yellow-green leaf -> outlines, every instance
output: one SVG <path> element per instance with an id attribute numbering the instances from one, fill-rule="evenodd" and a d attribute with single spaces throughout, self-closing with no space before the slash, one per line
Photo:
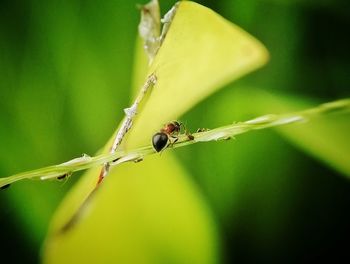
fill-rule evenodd
<path id="1" fill-rule="evenodd" d="M 87 262 L 102 263 L 214 263 L 218 261 L 217 239 L 215 224 L 199 192 L 191 181 L 189 176 L 169 153 L 149 157 L 139 164 L 124 164 L 113 169 L 107 178 L 83 210 L 79 210 L 79 217 L 75 219 L 76 211 L 94 188 L 98 175 L 99 169 L 90 170 L 64 200 L 53 220 L 45 246 L 44 260 L 48 263 L 83 263 Z M 124 147 L 132 147 L 149 144 L 152 135 L 163 123 L 176 118 L 225 84 L 263 65 L 268 57 L 266 49 L 256 40 L 241 29 L 227 21 L 209 9 L 192 2 L 186 1 L 179 4 L 167 35 L 148 71 L 148 75 L 155 73 L 157 81 L 136 119 L 133 127 L 126 138 Z M 103 149 L 108 150 L 110 143 Z"/>
<path id="2" fill-rule="evenodd" d="M 349 161 L 350 151 L 350 142 L 349 137 L 350 125 L 349 112 L 342 114 L 338 113 L 333 116 L 331 113 L 325 116 L 316 117 L 309 121 L 284 127 L 277 128 L 277 131 L 293 144 L 302 150 L 320 160 L 332 168 L 350 177 L 350 165 Z M 312 99 L 299 96 L 293 96 L 281 94 L 274 94 L 255 89 L 249 88 L 241 91 L 237 90 L 235 103 L 242 113 L 247 109 L 253 116 L 270 113 L 287 113 L 307 109 L 321 103 Z"/>
<path id="3" fill-rule="evenodd" d="M 198 4 L 188 1 L 179 3 L 175 16 L 165 39 L 147 74 L 154 73 L 158 79 L 146 104 L 135 123 L 127 142 L 129 147 L 138 146 L 148 144 L 153 133 L 160 129 L 161 125 L 173 119 L 177 119 L 181 115 L 203 99 L 220 88 L 225 84 L 250 72 L 265 64 L 268 58 L 268 53 L 262 44 L 240 28 L 234 25 L 209 9 Z"/>
<path id="4" fill-rule="evenodd" d="M 46 244 L 44 262 L 49 263 L 215 263 L 217 259 L 217 239 L 214 222 L 198 191 L 185 172 L 171 156 L 164 153 L 161 158 L 161 163 L 159 156 L 151 156 L 141 163 L 135 164 L 124 164 L 115 168 L 91 201 L 88 209 L 78 223 L 63 232 L 59 223 L 56 221 Z M 65 209 L 70 210 L 70 201 L 62 206 L 56 219 L 64 220 Z"/>
<path id="5" fill-rule="evenodd" d="M 315 157 L 334 169 L 350 177 L 350 164 L 349 160 L 350 154 L 350 142 L 349 138 L 350 124 L 350 117 L 348 112 L 343 114 L 331 115 L 331 114 L 303 124 L 295 125 L 282 128 L 278 128 L 278 130 L 284 137 L 307 153 Z M 304 109 L 317 104 L 314 100 L 308 100 L 300 98 L 291 98 L 287 96 L 277 95 L 271 95 L 267 96 L 265 94 L 261 101 L 262 106 L 266 109 L 270 107 L 286 112 L 295 110 L 296 109 Z"/>

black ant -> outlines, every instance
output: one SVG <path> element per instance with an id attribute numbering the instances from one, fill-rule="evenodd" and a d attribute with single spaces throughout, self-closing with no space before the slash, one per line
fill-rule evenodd
<path id="1" fill-rule="evenodd" d="M 63 174 L 63 175 L 57 177 L 56 179 L 58 180 L 62 180 L 66 179 L 68 175 L 67 174 Z"/>
<path id="2" fill-rule="evenodd" d="M 10 187 L 10 184 L 5 184 L 7 185 L 4 185 L 1 187 L 0 188 L 2 190 L 6 189 Z"/>
<path id="3" fill-rule="evenodd" d="M 69 178 L 72 174 L 72 172 L 68 172 L 66 173 L 61 175 L 55 178 L 58 179 L 56 180 L 62 181 Z"/>
<path id="4" fill-rule="evenodd" d="M 158 133 L 154 134 L 152 138 L 152 143 L 154 148 L 158 153 L 162 150 L 167 146 L 169 141 L 170 141 L 170 145 L 176 143 L 178 139 L 177 135 L 180 133 L 181 127 L 185 126 L 181 123 L 177 121 L 172 121 L 174 122 L 167 123 Z M 190 134 L 185 130 L 189 140 L 193 140 L 195 138 Z"/>

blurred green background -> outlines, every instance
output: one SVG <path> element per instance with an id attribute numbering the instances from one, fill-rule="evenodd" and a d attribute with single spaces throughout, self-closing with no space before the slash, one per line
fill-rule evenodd
<path id="1" fill-rule="evenodd" d="M 136 6 L 146 1 L 80 1 L 6 0 L 1 3 L 0 16 L 0 176 L 6 176 L 22 171 L 62 162 L 86 153 L 92 155 L 107 141 L 122 117 L 122 109 L 129 105 L 135 41 L 139 16 Z M 347 249 L 346 241 L 350 234 L 350 213 L 350 185 L 348 179 L 301 151 L 272 130 L 246 134 L 228 142 L 200 144 L 174 151 L 202 191 L 219 224 L 224 262 L 230 263 L 297 262 L 340 257 Z M 192 131 L 201 126 L 211 128 L 254 117 L 257 113 L 254 105 L 246 101 L 242 102 L 236 91 L 252 87 L 264 89 L 278 95 L 287 94 L 309 99 L 316 103 L 350 96 L 350 54 L 349 49 L 350 1 L 244 0 L 246 1 L 197 1 L 237 24 L 262 41 L 271 52 L 271 60 L 267 67 L 240 80 L 207 99 L 181 118 Z M 37 263 L 40 256 L 40 248 L 52 214 L 66 192 L 76 181 L 76 176 L 65 182 L 21 182 L 0 193 L 1 257 L 15 263 Z M 160 0 L 162 10 L 168 10 L 174 2 Z"/>

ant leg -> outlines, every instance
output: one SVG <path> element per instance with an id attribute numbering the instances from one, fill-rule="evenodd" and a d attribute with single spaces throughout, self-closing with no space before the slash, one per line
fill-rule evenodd
<path id="1" fill-rule="evenodd" d="M 186 131 L 186 135 L 189 140 L 194 140 L 194 136 L 190 133 Z"/>
<path id="2" fill-rule="evenodd" d="M 201 132 L 205 132 L 211 130 L 207 128 L 198 128 L 196 132 L 198 133 Z"/>
<path id="3" fill-rule="evenodd" d="M 181 123 L 181 125 L 183 129 L 185 134 L 189 140 L 194 140 L 194 137 L 189 131 L 183 123 Z"/>
<path id="4" fill-rule="evenodd" d="M 177 136 L 171 135 L 169 138 L 169 144 L 168 147 L 173 147 L 173 145 L 177 142 L 179 138 Z M 170 139 L 171 137 L 173 140 Z"/>

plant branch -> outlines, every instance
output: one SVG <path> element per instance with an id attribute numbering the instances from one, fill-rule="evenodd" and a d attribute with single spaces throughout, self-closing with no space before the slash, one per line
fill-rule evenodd
<path id="1" fill-rule="evenodd" d="M 311 119 L 323 116 L 329 114 L 342 113 L 350 111 L 350 98 L 319 105 L 317 107 L 293 113 L 277 115 L 271 114 L 258 117 L 254 119 L 225 126 L 209 130 L 201 131 L 191 134 L 192 137 L 187 134 L 178 135 L 178 141 L 171 146 L 171 148 L 176 148 L 185 146 L 200 142 L 216 141 L 228 139 L 241 134 L 256 130 L 264 129 L 272 127 L 276 127 L 299 122 L 306 122 Z M 0 179 L 0 188 L 8 185 L 14 182 L 25 179 L 36 179 L 40 180 L 55 179 L 60 176 L 72 174 L 74 172 L 79 171 L 106 164 L 113 165 L 117 165 L 122 163 L 131 161 L 136 162 L 143 160 L 148 155 L 156 153 L 151 145 L 150 145 L 128 151 L 116 150 L 115 152 L 91 157 L 84 154 L 83 156 L 58 165 L 51 166 L 39 169 L 21 173 Z"/>

